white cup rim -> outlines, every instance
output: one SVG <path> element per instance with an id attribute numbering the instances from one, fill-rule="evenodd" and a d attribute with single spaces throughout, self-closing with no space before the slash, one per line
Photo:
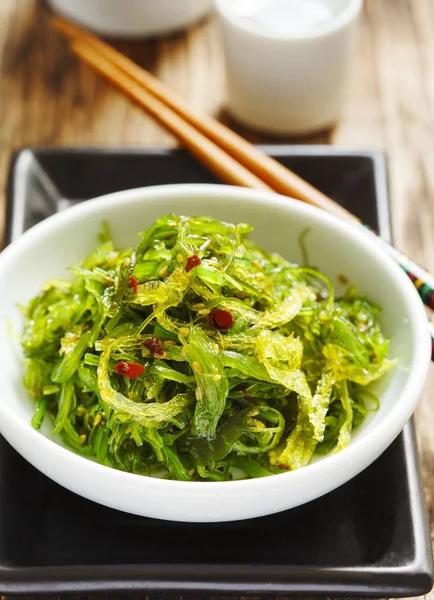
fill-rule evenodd
<path id="1" fill-rule="evenodd" d="M 271 33 L 260 29 L 249 23 L 249 19 L 244 19 L 238 15 L 235 11 L 230 8 L 232 0 L 216 0 L 216 6 L 220 15 L 233 24 L 241 28 L 261 37 L 271 39 L 276 39 L 288 41 L 296 41 L 309 40 L 324 37 L 333 34 L 347 26 L 357 19 L 363 7 L 363 0 L 347 0 L 347 5 L 336 15 L 323 24 L 304 32 L 295 34 L 291 33 L 286 34 L 282 33 Z"/>

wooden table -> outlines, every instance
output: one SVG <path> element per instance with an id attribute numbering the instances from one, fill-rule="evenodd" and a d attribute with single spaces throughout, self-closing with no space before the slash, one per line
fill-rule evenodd
<path id="1" fill-rule="evenodd" d="M 296 142 L 315 142 L 378 148 L 386 151 L 389 159 L 394 236 L 399 247 L 434 271 L 434 0 L 365 0 L 365 9 L 356 62 L 353 69 L 341 123 L 334 131 Z M 0 0 L 0 13 L 0 240 L 4 229 L 4 190 L 11 153 L 24 145 L 85 145 L 89 146 L 122 145 L 172 146 L 176 142 L 149 118 L 67 53 L 64 43 L 48 27 L 46 10 L 40 0 Z M 143 43 L 118 44 L 119 48 L 147 68 L 204 112 L 218 114 L 224 102 L 224 77 L 220 41 L 215 21 L 211 19 L 192 28 L 188 33 Z M 434 526 L 434 404 L 426 394 L 417 412 L 417 426 L 426 495 L 431 521 Z M 251 141 L 270 142 L 274 140 L 242 132 Z"/>

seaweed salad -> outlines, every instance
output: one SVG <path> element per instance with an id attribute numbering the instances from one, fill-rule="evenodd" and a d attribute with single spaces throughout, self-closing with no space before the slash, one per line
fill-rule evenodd
<path id="1" fill-rule="evenodd" d="M 103 225 L 98 247 L 78 266 L 71 267 L 73 279 L 49 281 L 26 308 L 22 345 L 26 359 L 25 385 L 37 406 L 31 425 L 40 428 L 46 416 L 52 420 L 54 436 L 59 434 L 67 447 L 106 466 L 149 476 L 188 481 L 222 481 L 269 476 L 308 465 L 314 456 L 337 452 L 349 446 L 352 434 L 375 404 L 375 398 L 364 388 L 382 376 L 394 362 L 387 359 L 388 343 L 377 322 L 378 307 L 350 286 L 342 297 L 336 299 L 330 278 L 311 266 L 292 264 L 279 255 L 266 253 L 248 237 L 253 228 L 243 223 L 235 225 L 209 218 L 166 215 L 141 234 L 136 248 L 116 249 L 107 226 Z"/>

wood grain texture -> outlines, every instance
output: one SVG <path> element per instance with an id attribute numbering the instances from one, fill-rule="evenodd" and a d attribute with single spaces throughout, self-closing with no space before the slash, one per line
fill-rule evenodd
<path id="1" fill-rule="evenodd" d="M 335 130 L 295 141 L 302 143 L 332 143 L 348 146 L 366 146 L 385 150 L 388 155 L 395 241 L 400 248 L 434 272 L 434 0 L 366 0 L 359 41 L 357 58 L 352 71 L 341 122 Z M 13 151 L 25 145 L 109 145 L 172 146 L 176 142 L 151 119 L 67 53 L 64 42 L 48 28 L 47 13 L 41 0 L 0 0 L 0 240 L 4 229 L 4 193 L 9 162 Z M 223 110 L 225 93 L 222 56 L 218 30 L 212 18 L 182 34 L 147 42 L 115 44 L 120 50 L 151 71 L 195 106 L 208 114 L 220 114 L 224 122 L 231 122 Z M 434 404 L 428 393 L 421 402 L 416 418 L 426 496 L 432 524 L 434 520 Z M 255 142 L 275 142 L 276 138 L 262 136 L 237 128 L 247 138 Z M 434 378 L 432 374 L 427 390 L 433 387 Z M 434 600 L 433 591 L 426 599 Z M 279 139 L 282 143 L 295 140 Z"/>

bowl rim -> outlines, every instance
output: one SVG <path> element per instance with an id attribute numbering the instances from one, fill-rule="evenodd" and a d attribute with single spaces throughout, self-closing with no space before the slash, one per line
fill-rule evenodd
<path id="1" fill-rule="evenodd" d="M 281 33 L 271 32 L 263 28 L 256 26 L 230 6 L 230 0 L 216 0 L 216 7 L 220 17 L 232 25 L 236 25 L 241 30 L 267 40 L 275 40 L 278 42 L 286 43 L 309 42 L 326 38 L 338 33 L 357 20 L 362 12 L 364 0 L 344 0 L 347 4 L 328 20 L 321 24 L 304 31 L 297 33 Z"/>
<path id="2" fill-rule="evenodd" d="M 156 492 L 185 492 L 199 489 L 203 492 L 228 492 L 232 494 L 263 490 L 287 483 L 290 477 L 294 486 L 314 477 L 345 468 L 346 463 L 359 463 L 357 456 L 372 456 L 372 447 L 381 448 L 374 458 L 384 451 L 401 430 L 415 409 L 426 380 L 431 359 L 431 344 L 424 307 L 416 290 L 406 274 L 362 228 L 353 225 L 317 208 L 275 193 L 217 184 L 171 184 L 136 188 L 103 195 L 71 207 L 49 217 L 33 227 L 4 249 L 0 256 L 0 281 L 3 271 L 23 252 L 59 226 L 71 222 L 87 214 L 99 212 L 103 209 L 128 201 L 133 203 L 155 201 L 162 197 L 180 200 L 194 197 L 211 199 L 223 196 L 242 201 L 247 196 L 249 201 L 260 204 L 272 204 L 290 211 L 305 214 L 318 224 L 324 223 L 335 229 L 336 233 L 359 246 L 385 269 L 390 270 L 409 309 L 409 322 L 414 338 L 418 340 L 413 353 L 411 371 L 407 382 L 390 412 L 366 435 L 352 441 L 349 447 L 339 453 L 326 456 L 321 460 L 299 469 L 271 477 L 221 482 L 189 482 L 158 478 L 121 471 L 98 463 L 58 444 L 34 429 L 15 414 L 0 390 L 0 431 L 5 430 L 9 424 L 13 430 L 20 430 L 20 446 L 37 444 L 48 454 L 54 452 L 62 462 L 75 466 L 79 472 L 110 478 L 122 485 L 128 481 L 151 489 Z"/>
<path id="3" fill-rule="evenodd" d="M 80 7 L 74 7 L 70 10 L 71 3 L 66 0 L 48 0 L 51 10 L 64 17 L 70 19 L 100 35 L 112 38 L 119 38 L 127 40 L 137 40 L 149 38 L 155 36 L 160 36 L 183 30 L 206 17 L 214 8 L 213 0 L 201 0 L 202 4 L 194 4 L 194 0 L 189 0 L 188 15 L 185 14 L 185 10 L 174 20 L 167 23 L 167 14 L 162 15 L 161 10 L 157 16 L 157 24 L 149 25 L 149 13 L 147 19 L 142 18 L 149 9 L 142 1 L 140 8 L 142 15 L 141 19 L 132 19 L 128 11 L 123 11 L 125 19 L 114 27 L 112 18 L 107 21 L 104 12 L 88 0 L 84 8 Z"/>

